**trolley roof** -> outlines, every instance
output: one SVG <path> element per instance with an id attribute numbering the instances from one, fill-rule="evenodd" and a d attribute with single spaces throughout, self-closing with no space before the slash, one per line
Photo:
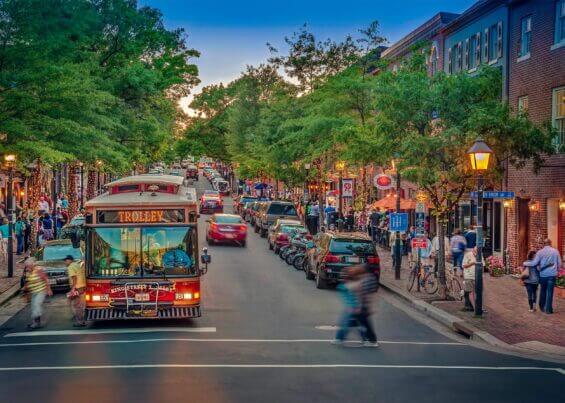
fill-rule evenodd
<path id="1" fill-rule="evenodd" d="M 96 197 L 86 202 L 86 207 L 93 207 L 97 208 L 104 207 L 122 207 L 149 208 L 157 206 L 176 206 L 197 203 L 196 189 L 184 186 L 184 178 L 170 175 L 139 175 L 122 178 L 106 184 L 107 189 L 115 186 L 134 185 L 144 184 L 153 185 L 172 185 L 176 187 L 176 192 L 172 193 L 144 191 L 125 192 L 112 194 L 107 192 Z"/>

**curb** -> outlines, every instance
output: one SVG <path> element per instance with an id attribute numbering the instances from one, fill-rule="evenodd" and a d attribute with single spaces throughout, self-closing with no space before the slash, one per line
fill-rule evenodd
<path id="1" fill-rule="evenodd" d="M 438 308 L 427 302 L 423 301 L 403 292 L 397 288 L 381 282 L 380 286 L 399 297 L 410 304 L 413 308 L 447 327 L 453 331 L 467 336 L 470 340 L 484 343 L 494 347 L 504 349 L 523 354 L 531 355 L 535 354 L 537 359 L 545 359 L 539 356 L 546 356 L 548 360 L 561 362 L 565 362 L 565 356 L 558 353 L 554 353 L 549 356 L 547 349 L 541 349 L 525 348 L 509 344 L 499 339 L 491 334 L 476 327 L 464 320 L 448 313 Z M 541 343 L 541 345 L 550 346 L 549 344 Z"/>
<path id="2" fill-rule="evenodd" d="M 17 283 L 12 286 L 2 293 L 0 295 L 0 306 L 1 306 L 13 297 L 18 294 L 20 290 L 20 285 L 18 281 Z"/>

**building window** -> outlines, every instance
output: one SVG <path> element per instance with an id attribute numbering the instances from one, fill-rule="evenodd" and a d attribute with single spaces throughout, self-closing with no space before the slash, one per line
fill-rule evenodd
<path id="1" fill-rule="evenodd" d="M 432 76 L 436 74 L 438 65 L 438 55 L 437 50 L 435 46 L 432 46 L 430 54 L 430 72 Z"/>
<path id="2" fill-rule="evenodd" d="M 526 95 L 518 98 L 518 111 L 521 113 L 526 113 L 528 109 L 528 104 L 529 100 L 527 95 Z"/>
<path id="3" fill-rule="evenodd" d="M 477 35 L 473 35 L 470 39 L 470 47 L 468 52 L 469 54 L 469 66 L 468 64 L 469 69 L 473 69 L 477 67 L 476 57 L 477 55 Z"/>
<path id="4" fill-rule="evenodd" d="M 557 136 L 555 142 L 558 149 L 563 150 L 563 146 L 565 145 L 565 86 L 557 88 L 553 89 L 553 125 L 557 131 Z"/>
<path id="5" fill-rule="evenodd" d="M 457 71 L 461 71 L 462 69 L 463 57 L 463 53 L 462 44 L 460 41 L 457 45 L 457 68 L 456 66 Z"/>
<path id="6" fill-rule="evenodd" d="M 503 31 L 502 22 L 498 22 L 497 27 L 497 56 L 498 58 L 502 58 L 503 50 Z"/>
<path id="7" fill-rule="evenodd" d="M 470 40 L 466 38 L 465 42 L 464 61 L 464 67 L 465 69 L 469 69 L 470 67 Z"/>
<path id="8" fill-rule="evenodd" d="M 555 34 L 555 45 L 565 41 L 565 0 L 558 0 L 556 3 L 556 11 Z"/>
<path id="9" fill-rule="evenodd" d="M 497 52 L 496 45 L 498 41 L 498 34 L 497 36 L 498 31 L 497 27 L 498 26 L 494 25 L 489 28 L 488 43 L 488 60 L 489 62 L 497 59 Z"/>
<path id="10" fill-rule="evenodd" d="M 475 50 L 475 63 L 477 67 L 480 65 L 481 61 L 481 34 L 479 31 L 475 36 L 476 47 Z"/>
<path id="11" fill-rule="evenodd" d="M 520 39 L 521 37 L 520 48 L 520 52 L 519 56 L 522 57 L 526 56 L 530 54 L 531 42 L 531 30 L 532 20 L 530 15 L 521 19 L 521 32 Z"/>
<path id="12" fill-rule="evenodd" d="M 448 73 L 451 74 L 453 73 L 452 53 L 453 53 L 451 48 L 449 49 L 448 50 L 447 60 L 448 68 Z"/>

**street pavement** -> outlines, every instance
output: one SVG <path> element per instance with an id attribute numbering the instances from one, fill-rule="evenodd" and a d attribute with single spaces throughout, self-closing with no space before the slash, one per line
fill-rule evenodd
<path id="1" fill-rule="evenodd" d="M 93 323 L 86 329 L 76 330 L 70 326 L 70 314 L 63 294 L 52 298 L 47 305 L 47 325 L 39 332 L 25 332 L 30 310 L 19 300 L 11 301 L 10 310 L 19 305 L 23 308 L 0 328 L 0 402 L 148 402 L 152 401 L 213 402 L 465 402 L 562 402 L 562 388 L 565 372 L 562 365 L 517 357 L 479 348 L 466 340 L 436 326 L 431 326 L 382 289 L 376 296 L 374 321 L 381 345 L 377 348 L 367 348 L 354 341 L 342 347 L 329 344 L 341 306 L 335 290 L 317 290 L 313 283 L 269 251 L 265 240 L 249 230 L 247 247 L 211 245 L 212 264 L 202 283 L 203 317 L 195 320 L 173 321 L 118 321 Z M 200 218 L 200 239 L 204 239 L 205 215 Z M 201 192 L 208 183 L 202 178 L 196 185 Z M 226 203 L 231 210 L 231 200 L 226 197 Z M 352 340 L 358 340 L 358 335 L 351 333 Z"/>

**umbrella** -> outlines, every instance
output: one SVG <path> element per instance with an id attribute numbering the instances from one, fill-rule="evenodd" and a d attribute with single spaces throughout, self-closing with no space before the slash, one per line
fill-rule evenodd
<path id="1" fill-rule="evenodd" d="M 377 209 L 396 209 L 396 201 L 397 201 L 396 197 L 386 197 L 373 203 L 370 207 Z M 415 210 L 417 201 L 413 199 L 408 199 L 400 198 L 400 210 Z"/>

